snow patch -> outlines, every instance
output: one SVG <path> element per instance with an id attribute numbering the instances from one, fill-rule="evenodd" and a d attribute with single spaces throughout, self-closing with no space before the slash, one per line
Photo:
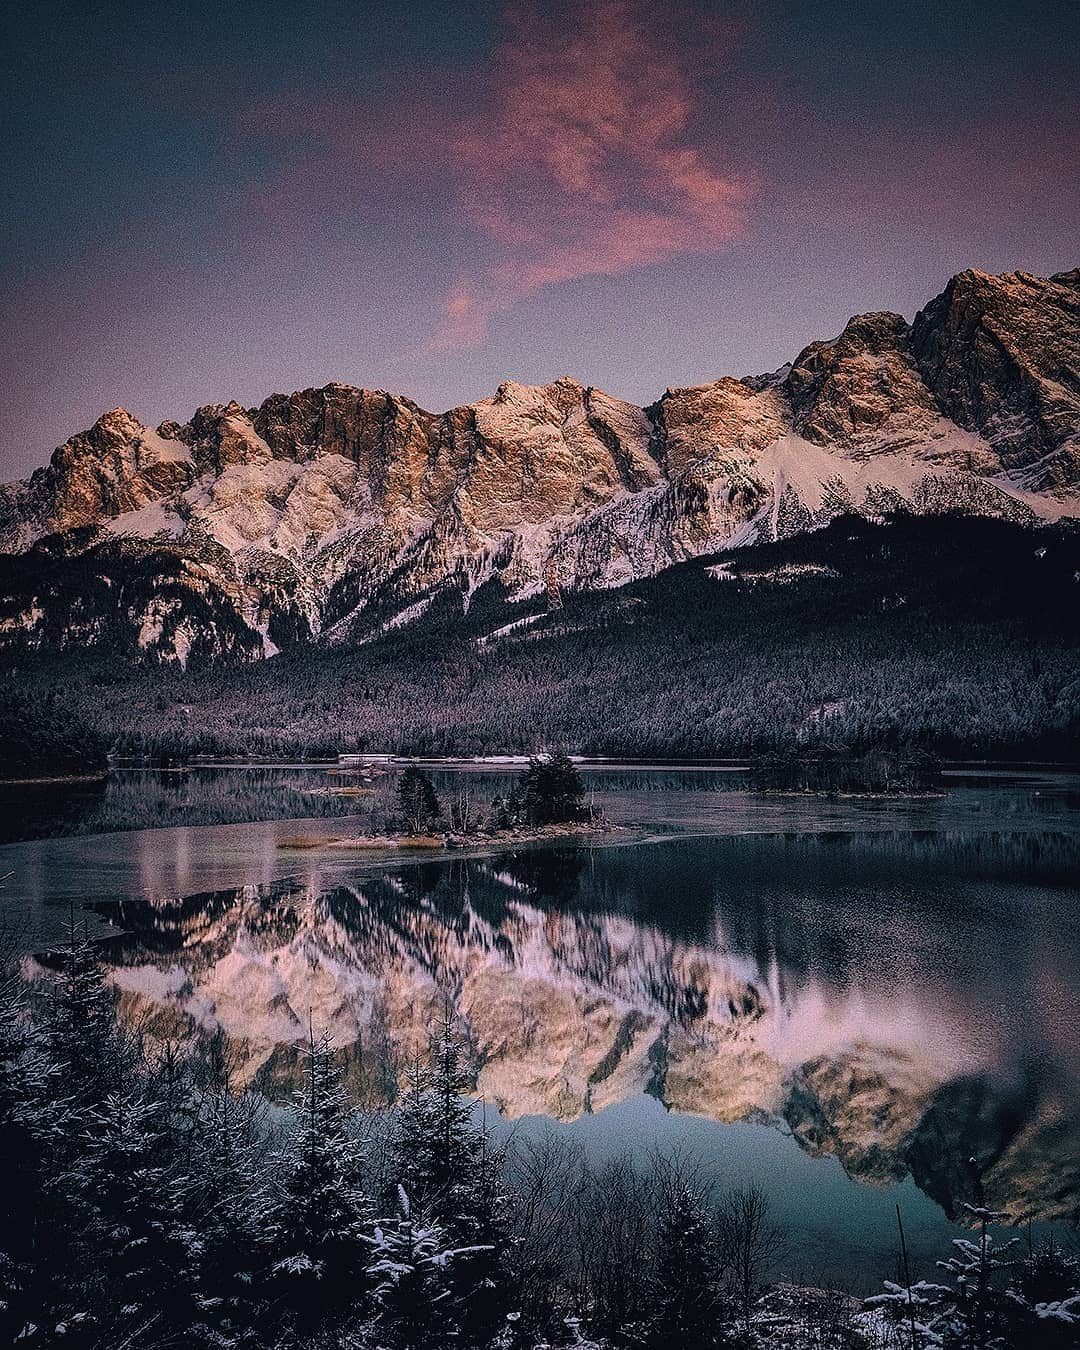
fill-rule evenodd
<path id="1" fill-rule="evenodd" d="M 175 538 L 182 534 L 185 522 L 175 509 L 173 504 L 163 499 L 134 510 L 125 512 L 106 522 L 105 529 L 116 536 L 127 536 L 150 539 L 163 534 Z"/>
<path id="2" fill-rule="evenodd" d="M 528 627 L 535 623 L 545 615 L 537 613 L 513 621 L 487 634 L 476 639 L 476 646 L 482 649 L 487 647 L 493 642 L 514 632 Z"/>

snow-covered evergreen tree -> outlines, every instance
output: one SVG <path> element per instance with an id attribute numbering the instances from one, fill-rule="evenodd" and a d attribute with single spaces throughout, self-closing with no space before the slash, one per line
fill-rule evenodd
<path id="1" fill-rule="evenodd" d="M 419 1197 L 421 1205 L 429 1189 L 430 1151 L 432 1138 L 435 1132 L 434 1103 L 430 1065 L 417 1046 L 405 1070 L 405 1083 L 395 1112 L 390 1146 L 392 1177 L 392 1195 L 396 1197 L 399 1186 L 404 1186 L 408 1194 Z"/>
<path id="2" fill-rule="evenodd" d="M 81 927 L 71 920 L 58 976 L 50 994 L 45 1024 L 49 1052 L 59 1072 L 66 1098 L 75 1112 L 99 1108 L 108 1092 L 116 1088 L 128 1074 L 135 1058 L 133 1045 L 117 1023 L 113 998 L 106 985 L 97 952 L 89 937 L 84 923 Z"/>
<path id="3" fill-rule="evenodd" d="M 864 1299 L 864 1307 L 871 1310 L 880 1309 L 889 1325 L 897 1329 L 904 1345 L 914 1345 L 915 1350 L 930 1350 L 944 1345 L 944 1328 L 942 1320 L 943 1300 L 948 1299 L 949 1289 L 945 1286 L 926 1281 L 915 1282 L 910 1287 L 885 1279 L 883 1286 L 885 1292 Z"/>
<path id="4" fill-rule="evenodd" d="M 41 1269 L 40 1251 L 46 1230 L 42 1197 L 49 1173 L 49 1160 L 58 1153 L 65 1122 L 64 1113 L 59 1107 L 59 1074 L 31 1017 L 24 984 L 16 971 L 0 984 L 0 1154 L 5 1164 L 5 1180 L 0 1192 L 0 1345 L 9 1343 L 40 1315 L 40 1288 L 45 1272 Z"/>
<path id="5" fill-rule="evenodd" d="M 466 1095 L 473 1083 L 463 1045 L 450 1012 L 445 1013 L 432 1040 L 426 1064 L 417 1056 L 409 1069 L 395 1139 L 399 1179 L 410 1199 L 410 1207 L 419 1218 L 437 1221 L 465 1253 L 455 1261 L 451 1277 L 452 1293 L 463 1328 L 480 1343 L 493 1336 L 510 1310 L 505 1265 L 510 1245 L 508 1199 L 502 1179 L 501 1159 L 487 1132 L 475 1123 L 473 1106 Z"/>
<path id="6" fill-rule="evenodd" d="M 394 1145 L 400 1182 L 405 1185 L 414 1211 L 438 1213 L 446 1222 L 469 1208 L 473 1166 L 481 1150 L 481 1133 L 473 1125 L 471 1104 L 466 1095 L 473 1082 L 464 1058 L 463 1047 L 450 1014 L 446 1012 L 424 1058 L 418 1049 L 406 1072 L 406 1086 L 397 1111 Z"/>
<path id="7" fill-rule="evenodd" d="M 204 1089 L 193 1131 L 198 1160 L 192 1191 L 192 1210 L 199 1237 L 198 1248 L 196 1341 L 219 1347 L 234 1344 L 254 1320 L 262 1255 L 260 1239 L 268 1228 L 268 1195 L 259 1175 L 262 1107 L 252 1094 L 233 1095 L 227 1071 Z"/>
<path id="8" fill-rule="evenodd" d="M 309 1030 L 302 1085 L 297 1091 L 292 1108 L 294 1124 L 267 1216 L 271 1298 L 293 1325 L 309 1329 L 347 1309 L 361 1307 L 365 1296 L 364 1270 L 369 1256 L 364 1240 L 370 1205 L 363 1189 L 354 1107 L 347 1093 L 328 1033 L 317 1037 Z"/>
<path id="9" fill-rule="evenodd" d="M 403 1185 L 398 1187 L 396 1213 L 374 1225 L 367 1271 L 378 1315 L 378 1342 L 405 1350 L 441 1350 L 461 1336 L 452 1274 L 455 1263 L 475 1253 L 455 1246 L 439 1220 L 415 1213 Z"/>
<path id="10" fill-rule="evenodd" d="M 989 1227 L 1010 1222 L 1010 1215 L 965 1203 L 964 1210 L 978 1227 L 977 1237 L 953 1239 L 953 1255 L 937 1263 L 948 1278 L 948 1283 L 918 1282 L 909 1288 L 886 1280 L 884 1293 L 865 1300 L 866 1307 L 883 1309 L 893 1324 L 908 1329 L 908 1340 L 915 1339 L 917 1346 L 940 1347 L 944 1350 L 1003 1350 L 1011 1345 L 1010 1316 L 1015 1303 L 1006 1292 L 1003 1274 L 1015 1263 L 1008 1254 L 1017 1246 L 1015 1238 L 999 1247 Z"/>
<path id="11" fill-rule="evenodd" d="M 81 1236 L 84 1288 L 99 1341 L 120 1345 L 127 1336 L 150 1340 L 152 1334 L 188 1328 L 193 1320 L 199 1238 L 189 1219 L 190 1175 L 179 1152 L 166 1101 L 153 1077 L 132 1078 L 111 1091 L 88 1116 L 81 1172 L 74 1180 L 89 1218 Z"/>
<path id="12" fill-rule="evenodd" d="M 137 1057 L 135 1044 L 117 1025 L 114 1007 L 95 948 L 85 928 L 72 919 L 55 978 L 47 981 L 37 1013 L 36 1048 L 45 1069 L 34 1135 L 40 1150 L 41 1185 L 35 1208 L 32 1238 L 37 1254 L 34 1265 L 33 1317 L 42 1334 L 64 1335 L 67 1345 L 91 1344 L 99 1329 L 98 1320 L 107 1279 L 95 1244 L 100 1238 L 94 1155 L 110 1093 L 129 1093 Z"/>
<path id="13" fill-rule="evenodd" d="M 1080 1262 L 1052 1243 L 1030 1250 L 1027 1257 L 1015 1264 L 1007 1293 L 1007 1313 L 1012 1331 L 1013 1340 L 1021 1344 L 1038 1344 L 1046 1350 L 1062 1350 L 1066 1347 L 1080 1346 Z"/>
<path id="14" fill-rule="evenodd" d="M 1009 1255 L 1018 1244 L 1015 1238 L 999 1247 L 989 1230 L 990 1226 L 1009 1223 L 1012 1217 L 1007 1213 L 994 1211 L 984 1206 L 965 1204 L 963 1208 L 973 1222 L 979 1226 L 976 1239 L 958 1238 L 953 1240 L 953 1255 L 937 1264 L 951 1279 L 949 1294 L 944 1300 L 938 1323 L 946 1344 L 970 1345 L 980 1350 L 995 1350 L 1006 1345 L 1007 1318 L 1003 1289 L 994 1276 L 1014 1263 Z"/>

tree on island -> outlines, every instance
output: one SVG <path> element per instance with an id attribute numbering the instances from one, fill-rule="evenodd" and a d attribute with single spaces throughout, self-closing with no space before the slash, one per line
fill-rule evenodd
<path id="1" fill-rule="evenodd" d="M 583 801 L 584 788 L 578 770 L 567 754 L 561 753 L 546 757 L 533 756 L 518 782 L 522 811 L 529 824 L 539 825 L 574 821 L 586 818 L 589 812 Z"/>
<path id="2" fill-rule="evenodd" d="M 422 770 L 410 765 L 403 772 L 397 788 L 398 803 L 408 834 L 421 835 L 430 830 L 442 814 L 442 808 L 430 778 Z"/>

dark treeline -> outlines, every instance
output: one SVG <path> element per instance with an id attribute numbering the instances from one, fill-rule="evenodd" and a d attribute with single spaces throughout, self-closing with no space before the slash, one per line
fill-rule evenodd
<path id="1" fill-rule="evenodd" d="M 94 735 L 119 752 L 184 756 L 318 757 L 349 750 L 458 755 L 557 749 L 605 755 L 727 756 L 833 742 L 856 748 L 920 746 L 946 756 L 1076 758 L 1080 744 L 1080 677 L 1077 660 L 1080 534 L 1063 528 L 1034 531 L 996 520 L 897 517 L 886 526 L 842 519 L 820 533 L 725 555 L 723 581 L 700 559 L 615 591 L 568 594 L 559 612 L 545 613 L 542 597 L 510 606 L 496 582 L 476 590 L 465 614 L 458 589 L 443 590 L 419 622 L 354 648 L 296 647 L 271 660 L 232 668 L 143 669 L 100 651 L 9 666 L 7 677 L 24 697 L 46 707 L 60 689 Z M 509 621 L 532 615 L 532 625 L 494 640 L 481 640 Z"/>
<path id="2" fill-rule="evenodd" d="M 750 781 L 754 790 L 766 792 L 849 793 L 900 794 L 941 792 L 943 785 L 940 761 L 928 753 L 915 748 L 896 750 L 875 749 L 852 753 L 841 746 L 807 752 L 774 753 L 758 757 L 751 766 Z"/>
<path id="3" fill-rule="evenodd" d="M 57 684 L 44 686 L 18 680 L 0 683 L 0 777 L 32 777 L 43 772 L 78 774 L 97 773 L 105 769 L 108 738 L 101 730 L 92 726 L 79 692 Z"/>
<path id="4" fill-rule="evenodd" d="M 936 1282 L 914 1281 L 905 1263 L 881 1296 L 862 1303 L 841 1293 L 773 1282 L 785 1243 L 762 1194 L 750 1186 L 726 1190 L 691 1157 L 617 1158 L 598 1167 L 553 1139 L 497 1145 L 464 1096 L 472 1086 L 466 1050 L 449 1016 L 402 1070 L 400 1092 L 391 1110 L 360 1112 L 348 1093 L 342 1056 L 312 1028 L 292 1105 L 284 1112 L 232 1087 L 228 1062 L 212 1052 L 202 1057 L 118 1022 L 91 944 L 75 934 L 40 987 L 12 975 L 0 1001 L 0 1143 L 7 1170 L 0 1201 L 0 1342 L 110 1350 L 126 1347 L 308 1347 L 312 1350 L 529 1350 L 574 1345 L 619 1350 L 786 1347 L 790 1350 L 864 1350 L 1077 1345 L 1080 1328 L 1080 1271 L 1075 1260 L 1053 1247 L 997 1246 L 987 1227 L 1008 1217 L 974 1209 L 975 1234 L 956 1243 Z"/>
<path id="5" fill-rule="evenodd" d="M 391 831 L 415 833 L 416 816 L 402 805 L 399 786 L 408 770 L 382 772 L 358 796 L 348 790 L 358 781 L 352 771 L 309 766 L 262 765 L 222 768 L 199 765 L 185 767 L 124 769 L 90 780 L 64 783 L 15 781 L 0 785 L 0 843 L 29 837 L 258 820 L 353 817 L 357 833 L 375 835 Z M 508 786 L 511 777 L 505 772 L 422 771 L 435 792 L 438 814 L 420 819 L 420 826 L 458 834 L 532 824 L 519 785 Z M 654 785 L 654 774 L 606 776 L 599 790 L 630 790 L 634 782 L 650 792 L 676 785 L 676 774 Z M 732 787 L 731 776 L 687 775 L 693 785 L 710 784 L 717 790 Z M 595 813 L 580 797 L 570 799 L 571 820 L 582 820 Z"/>

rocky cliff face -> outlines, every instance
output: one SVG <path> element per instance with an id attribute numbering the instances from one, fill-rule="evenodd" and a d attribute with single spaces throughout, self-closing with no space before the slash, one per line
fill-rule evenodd
<path id="1" fill-rule="evenodd" d="M 259 659 L 293 643 L 357 641 L 420 615 L 435 590 L 453 586 L 466 604 L 477 586 L 494 577 L 521 598 L 546 589 L 612 587 L 703 553 L 818 528 L 840 513 L 956 510 L 1031 520 L 1080 513 L 1080 274 L 989 276 L 967 271 L 908 324 L 899 315 L 876 313 L 853 318 L 835 341 L 814 343 L 777 374 L 672 390 L 644 410 L 565 377 L 540 388 L 507 382 L 489 399 L 436 416 L 404 398 L 338 384 L 270 398 L 253 410 L 232 403 L 201 408 L 185 423 L 167 422 L 153 431 L 119 408 L 58 448 L 46 469 L 0 490 L 0 550 L 33 556 L 0 598 L 0 643 L 18 649 L 108 643 L 149 661 Z"/>
<path id="2" fill-rule="evenodd" d="M 915 318 L 909 341 L 920 372 L 943 412 L 960 426 L 983 437 L 1003 469 L 1032 490 L 1058 490 L 1076 486 L 1080 469 L 1080 368 L 1076 341 L 1080 326 L 1080 269 L 1045 280 L 1021 273 L 997 279 L 971 270 L 954 277 L 944 292 Z"/>

